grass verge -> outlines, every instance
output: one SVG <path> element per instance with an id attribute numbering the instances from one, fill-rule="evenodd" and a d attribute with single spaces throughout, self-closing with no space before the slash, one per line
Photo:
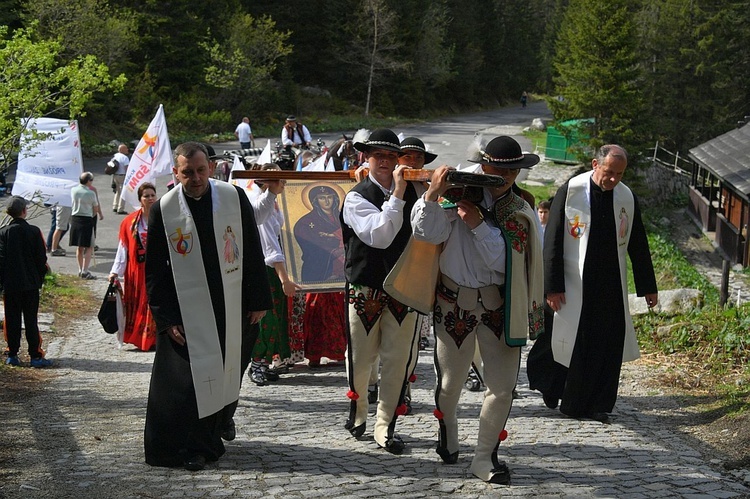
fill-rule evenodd
<path id="1" fill-rule="evenodd" d="M 660 289 L 695 288 L 704 293 L 704 306 L 673 316 L 666 316 L 662 314 L 649 314 L 633 318 L 642 352 L 666 368 L 660 378 L 660 384 L 696 394 L 709 395 L 712 402 L 706 409 L 730 414 L 746 412 L 750 406 L 750 393 L 748 387 L 750 376 L 747 366 L 750 359 L 750 304 L 719 306 L 719 291 L 686 260 L 674 238 L 677 234 L 670 232 L 669 227 L 656 225 L 651 221 L 663 215 L 664 210 L 654 210 L 643 214 L 649 235 L 649 243 Z"/>

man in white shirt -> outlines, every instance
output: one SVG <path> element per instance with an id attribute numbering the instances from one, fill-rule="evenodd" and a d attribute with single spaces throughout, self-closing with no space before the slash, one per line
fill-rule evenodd
<path id="1" fill-rule="evenodd" d="M 517 379 L 521 349 L 530 333 L 534 338 L 542 327 L 543 288 L 540 233 L 536 215 L 527 202 L 511 190 L 520 168 L 529 168 L 539 161 L 539 156 L 522 153 L 519 144 L 511 137 L 501 136 L 476 149 L 469 160 L 482 165 L 475 171 L 504 177 L 506 183 L 500 187 L 483 188 L 475 199 L 450 199 L 452 204 L 441 205 L 438 200 L 451 186 L 445 181 L 451 167 L 443 166 L 436 169 L 426 194 L 415 203 L 411 219 L 415 239 L 444 245 L 439 259 L 441 278 L 437 287 L 437 297 L 433 312 L 436 342 L 435 361 L 438 376 L 435 400 L 439 431 L 437 452 L 446 464 L 458 462 L 459 448 L 457 406 L 477 344 L 484 364 L 484 379 L 487 389 L 480 415 L 478 439 L 470 470 L 475 476 L 490 483 L 510 484 L 510 473 L 506 464 L 497 459 L 497 448 L 507 435 L 505 427 L 513 400 L 512 393 Z"/>
<path id="2" fill-rule="evenodd" d="M 249 124 L 249 117 L 243 117 L 242 121 L 236 128 L 234 132 L 235 137 L 239 140 L 242 149 L 247 149 L 251 148 L 254 141 L 254 139 L 251 128 Z"/>
<path id="3" fill-rule="evenodd" d="M 402 152 L 398 137 L 391 130 L 379 129 L 372 132 L 367 140 L 355 143 L 354 147 L 368 155 L 369 176 L 353 188 L 346 196 L 341 213 L 341 224 L 345 250 L 345 273 L 347 282 L 348 320 L 347 374 L 349 386 L 350 412 L 345 428 L 357 439 L 365 433 L 368 410 L 367 390 L 372 366 L 380 356 L 382 364 L 379 399 L 374 434 L 375 443 L 393 454 L 402 454 L 405 444 L 394 432 L 397 416 L 406 414 L 404 399 L 413 347 L 417 339 L 417 313 L 391 297 L 382 289 L 385 279 L 400 257 L 411 236 L 409 217 L 411 209 L 424 188 L 419 184 L 407 182 L 402 174 L 409 166 L 396 166 Z"/>
<path id="4" fill-rule="evenodd" d="M 117 171 L 113 174 L 112 178 L 115 185 L 115 194 L 112 207 L 112 211 L 121 214 L 127 214 L 125 207 L 125 200 L 121 197 L 124 180 L 129 164 L 129 160 L 128 156 L 129 150 L 126 144 L 120 144 L 118 147 L 118 152 L 114 154 L 113 159 L 116 160 L 119 165 Z"/>
<path id="5" fill-rule="evenodd" d="M 286 118 L 285 124 L 282 130 L 281 137 L 282 144 L 285 148 L 290 149 L 293 147 L 302 148 L 309 148 L 311 144 L 312 140 L 310 133 L 306 126 L 298 122 L 295 116 L 291 115 Z"/>

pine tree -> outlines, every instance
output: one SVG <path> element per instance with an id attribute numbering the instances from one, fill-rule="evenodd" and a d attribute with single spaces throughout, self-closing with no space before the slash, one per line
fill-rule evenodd
<path id="1" fill-rule="evenodd" d="M 579 132 L 590 136 L 589 145 L 594 148 L 606 143 L 619 143 L 635 153 L 643 149 L 644 134 L 640 121 L 644 109 L 643 80 L 642 68 L 639 64 L 638 42 L 636 28 L 633 19 L 636 9 L 636 0 L 572 0 L 566 11 L 557 44 L 555 67 L 557 72 L 555 94 L 562 99 L 551 99 L 550 104 L 556 120 L 590 119 Z"/>

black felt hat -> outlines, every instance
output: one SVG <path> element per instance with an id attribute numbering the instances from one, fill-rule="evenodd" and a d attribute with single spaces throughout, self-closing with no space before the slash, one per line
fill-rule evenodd
<path id="1" fill-rule="evenodd" d="M 399 139 L 395 133 L 388 129 L 375 129 L 370 135 L 367 140 L 360 142 L 355 142 L 354 147 L 358 150 L 366 153 L 373 149 L 382 149 L 400 153 L 401 151 Z"/>
<path id="2" fill-rule="evenodd" d="M 222 159 L 225 157 L 221 155 L 217 155 L 214 148 L 209 144 L 205 143 L 202 145 L 204 145 L 208 153 L 208 157 L 207 159 L 211 160 Z"/>
<path id="3" fill-rule="evenodd" d="M 404 152 L 412 150 L 421 152 L 424 154 L 425 160 L 424 164 L 428 164 L 436 159 L 437 155 L 433 153 L 428 152 L 423 141 L 418 138 L 414 137 L 406 137 L 400 144 L 400 148 L 402 152 Z"/>
<path id="4" fill-rule="evenodd" d="M 491 140 L 484 148 L 478 147 L 476 151 L 471 151 L 469 161 L 476 163 L 485 164 L 499 168 L 517 169 L 530 168 L 540 161 L 539 155 L 528 153 L 524 155 L 518 142 L 511 137 L 507 136 L 499 136 Z"/>

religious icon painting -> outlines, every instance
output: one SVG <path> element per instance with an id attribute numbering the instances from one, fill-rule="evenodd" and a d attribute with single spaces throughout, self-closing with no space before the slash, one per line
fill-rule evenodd
<path id="1" fill-rule="evenodd" d="M 342 291 L 345 287 L 344 264 L 344 249 L 340 219 L 340 213 L 346 193 L 356 184 L 350 179 L 326 179 L 330 174 L 321 172 L 314 179 L 289 179 L 279 201 L 284 220 L 281 237 L 281 241 L 287 261 L 287 270 L 291 279 L 301 285 L 305 291 Z"/>

